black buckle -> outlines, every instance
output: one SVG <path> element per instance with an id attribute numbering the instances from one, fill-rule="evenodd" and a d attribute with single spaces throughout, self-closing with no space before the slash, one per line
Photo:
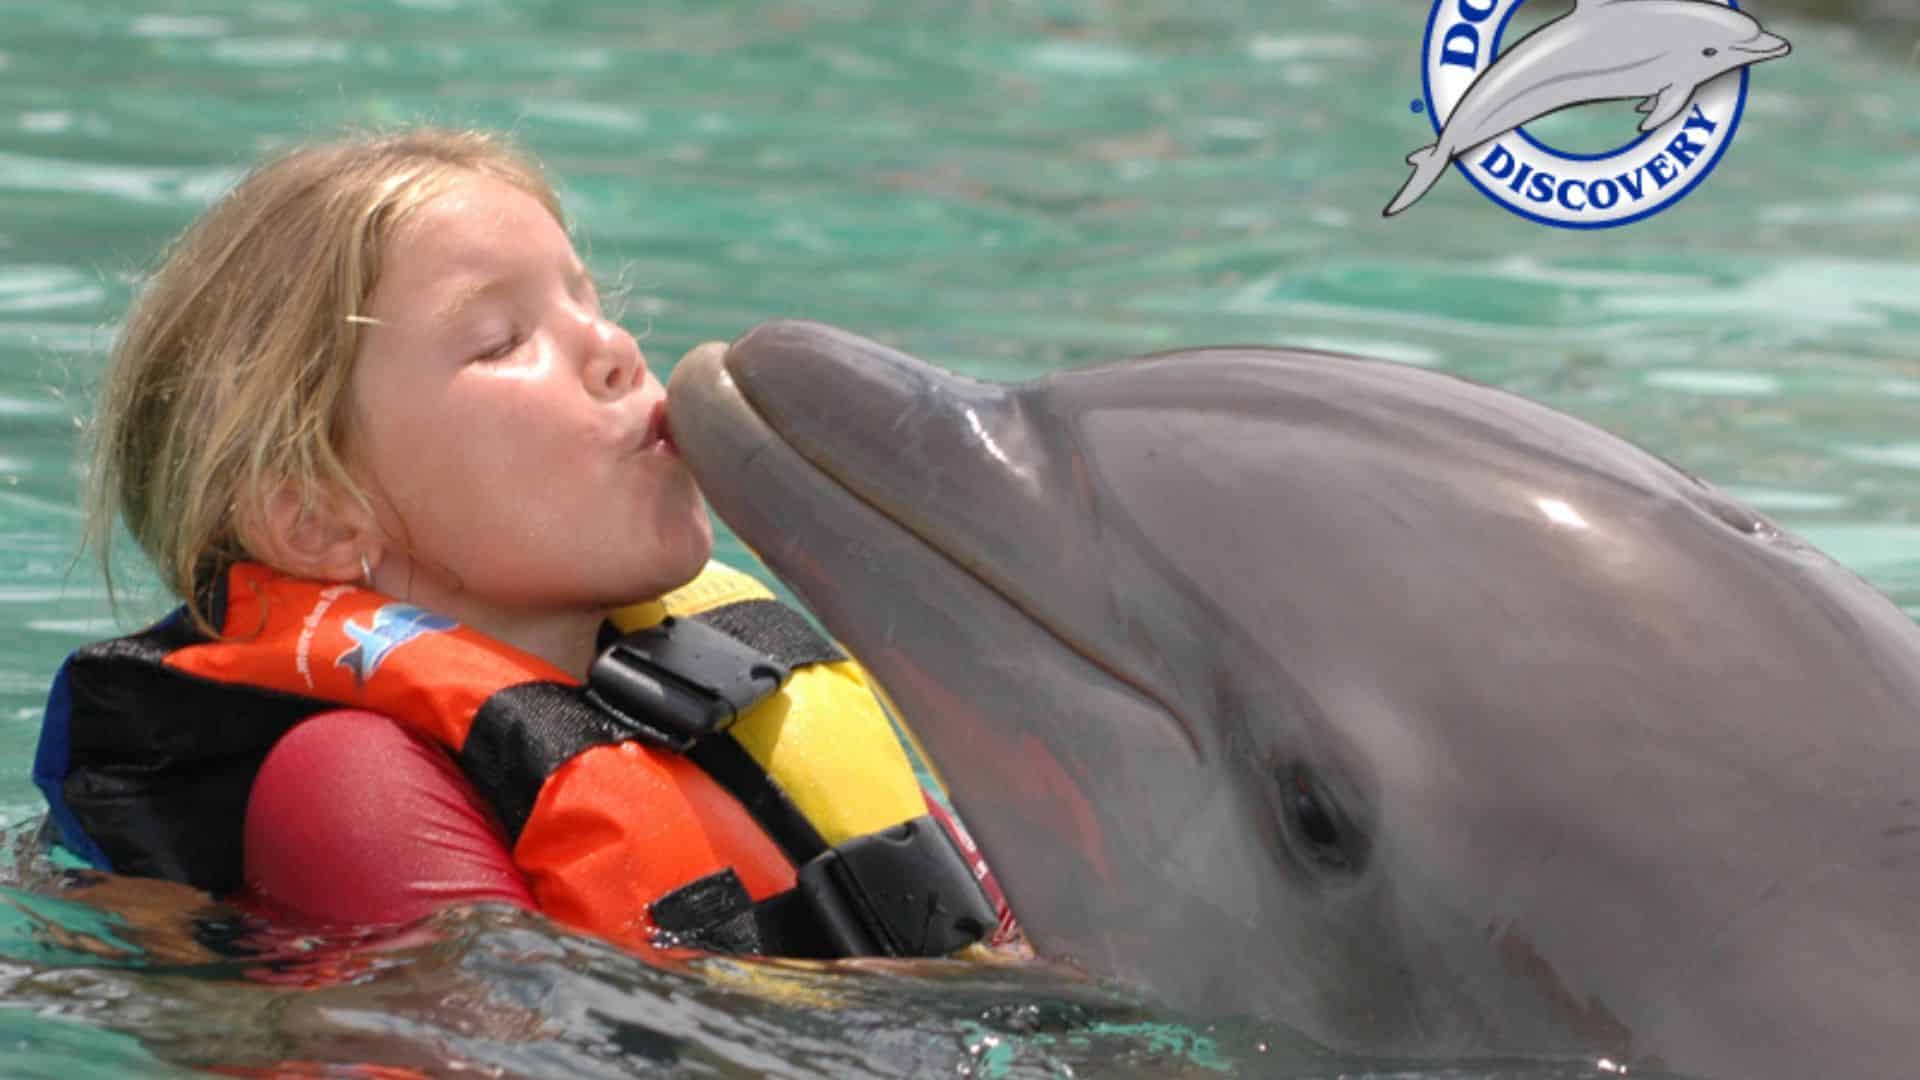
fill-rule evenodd
<path id="1" fill-rule="evenodd" d="M 950 836 L 931 816 L 922 816 L 885 830 L 850 840 L 809 861 L 799 872 L 797 888 L 817 912 L 831 946 L 845 956 L 945 956 L 984 937 L 998 922 L 998 914 Z"/>
<path id="2" fill-rule="evenodd" d="M 596 658 L 589 672 L 586 698 L 649 743 L 683 753 L 708 734 L 724 731 L 751 707 L 778 691 L 790 675 L 790 668 L 721 631 L 696 620 L 668 617 L 655 626 L 625 635 Z"/>

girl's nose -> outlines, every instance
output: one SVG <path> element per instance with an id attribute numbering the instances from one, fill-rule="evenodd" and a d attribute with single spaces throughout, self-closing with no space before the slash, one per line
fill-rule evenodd
<path id="1" fill-rule="evenodd" d="M 602 316 L 592 315 L 587 318 L 588 354 L 583 374 L 589 391 L 598 397 L 616 398 L 631 392 L 643 381 L 644 357 L 634 337 L 618 324 Z"/>

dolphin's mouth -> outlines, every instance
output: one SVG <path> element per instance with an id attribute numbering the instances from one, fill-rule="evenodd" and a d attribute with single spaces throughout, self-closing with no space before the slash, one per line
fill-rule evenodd
<path id="1" fill-rule="evenodd" d="M 1754 62 L 1787 56 L 1791 51 L 1790 43 L 1777 35 L 1763 33 L 1752 39 L 1729 46 L 1733 51 L 1754 57 Z"/>

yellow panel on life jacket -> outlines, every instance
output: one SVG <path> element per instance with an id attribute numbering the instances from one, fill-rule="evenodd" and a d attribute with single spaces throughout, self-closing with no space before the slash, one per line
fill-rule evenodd
<path id="1" fill-rule="evenodd" d="M 800 667 L 779 693 L 765 700 L 734 723 L 730 732 L 779 785 L 830 846 L 891 827 L 927 813 L 919 782 L 886 714 L 873 695 L 863 669 L 851 660 Z M 655 624 L 666 615 L 688 616 L 745 600 L 774 600 L 772 593 L 752 576 L 711 561 L 694 581 L 657 601 L 622 608 L 611 614 L 614 624 L 625 633 Z"/>

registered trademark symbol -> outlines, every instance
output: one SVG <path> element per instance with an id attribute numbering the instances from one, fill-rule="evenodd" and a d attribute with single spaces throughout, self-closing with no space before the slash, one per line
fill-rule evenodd
<path id="1" fill-rule="evenodd" d="M 1410 105 L 1411 111 L 1417 115 L 1425 112 L 1425 105 L 1423 100 L 1419 99 L 1414 99 Z"/>

